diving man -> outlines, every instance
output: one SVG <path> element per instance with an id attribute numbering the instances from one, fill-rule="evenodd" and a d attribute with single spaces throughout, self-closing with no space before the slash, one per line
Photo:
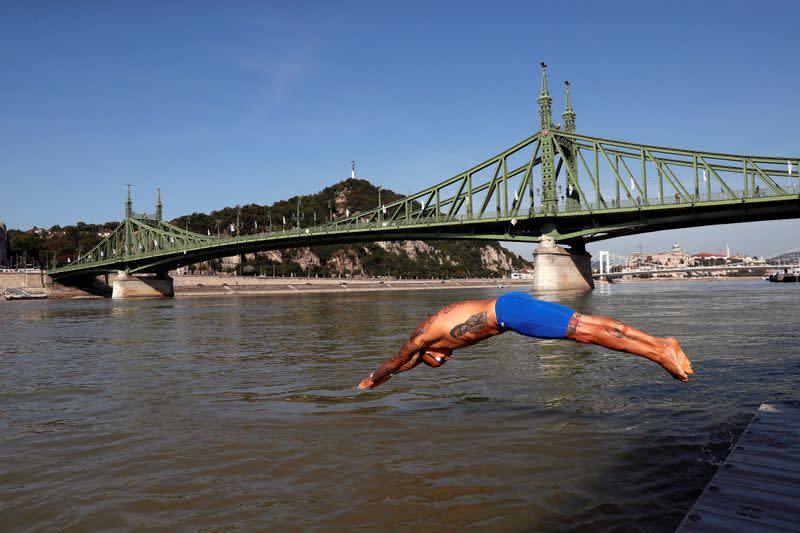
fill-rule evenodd
<path id="1" fill-rule="evenodd" d="M 380 367 L 359 383 L 358 389 L 373 388 L 384 383 L 397 373 L 409 370 L 423 362 L 432 367 L 439 367 L 449 360 L 454 350 L 466 347 L 509 330 L 531 337 L 572 340 L 596 345 L 644 357 L 660 365 L 676 379 L 688 383 L 688 375 L 694 373 L 689 360 L 674 338 L 654 337 L 612 318 L 581 314 L 563 305 L 539 300 L 523 292 L 509 292 L 495 299 L 466 301 L 450 304 L 420 324 L 396 354 L 386 359 Z"/>

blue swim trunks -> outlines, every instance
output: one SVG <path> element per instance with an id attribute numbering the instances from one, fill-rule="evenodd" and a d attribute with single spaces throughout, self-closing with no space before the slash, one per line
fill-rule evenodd
<path id="1" fill-rule="evenodd" d="M 501 328 L 508 329 L 527 336 L 543 338 L 565 338 L 570 319 L 575 314 L 574 310 L 562 305 L 537 299 L 525 293 L 519 292 L 510 292 L 502 295 L 496 300 L 495 307 L 497 321 Z"/>

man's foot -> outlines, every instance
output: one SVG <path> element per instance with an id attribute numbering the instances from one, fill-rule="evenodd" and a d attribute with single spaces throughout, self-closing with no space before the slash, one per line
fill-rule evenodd
<path id="1" fill-rule="evenodd" d="M 693 373 L 691 365 L 673 337 L 665 340 L 664 345 L 665 349 L 663 354 L 663 358 L 657 361 L 661 366 L 671 374 L 674 378 L 684 382 L 688 382 L 688 374 Z M 686 369 L 688 366 L 688 372 Z"/>
<path id="2" fill-rule="evenodd" d="M 685 373 L 690 375 L 694 373 L 691 363 L 686 355 L 680 347 L 676 339 L 670 337 L 666 339 L 672 346 L 675 350 L 680 364 Z"/>

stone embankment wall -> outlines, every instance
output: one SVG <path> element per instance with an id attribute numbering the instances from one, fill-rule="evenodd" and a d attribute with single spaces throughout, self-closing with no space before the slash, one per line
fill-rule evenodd
<path id="1" fill-rule="evenodd" d="M 390 291 L 405 290 L 426 290 L 476 288 L 519 287 L 521 291 L 530 286 L 530 280 L 490 279 L 419 279 L 361 278 L 351 279 L 299 277 L 271 278 L 262 278 L 246 276 L 212 275 L 181 275 L 173 273 L 174 296 L 248 295 L 283 294 L 326 292 Z M 46 292 L 50 298 L 61 299 L 84 298 L 96 298 L 111 295 L 105 276 L 99 276 L 82 287 L 64 286 L 52 281 L 46 274 L 40 272 L 27 274 L 15 272 L 0 272 L 0 295 L 8 288 L 28 288 L 35 292 Z"/>
<path id="2" fill-rule="evenodd" d="M 0 271 L 0 293 L 9 288 L 43 288 L 48 287 L 52 284 L 52 280 L 47 275 L 40 271 L 32 272 Z"/>
<path id="3" fill-rule="evenodd" d="M 33 293 L 45 293 L 51 298 L 61 299 L 74 298 L 93 298 L 102 297 L 103 292 L 101 289 L 104 283 L 104 276 L 99 276 L 90 285 L 95 287 L 86 287 L 64 286 L 54 281 L 42 271 L 21 272 L 13 271 L 0 271 L 0 295 L 10 288 L 19 288 L 26 289 Z M 5 300 L 0 296 L 0 302 Z"/>
<path id="4" fill-rule="evenodd" d="M 238 276 L 223 276 L 175 275 L 173 279 L 175 296 L 193 296 L 219 294 L 269 294 L 292 293 L 378 291 L 393 290 L 418 290 L 472 288 L 496 288 L 500 285 L 507 286 L 526 286 L 530 284 L 530 280 L 488 279 L 470 279 L 426 280 L 361 278 L 351 279 L 301 277 L 265 278 Z"/>

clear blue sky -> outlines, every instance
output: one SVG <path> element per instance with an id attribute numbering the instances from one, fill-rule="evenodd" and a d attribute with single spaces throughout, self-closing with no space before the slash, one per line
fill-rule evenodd
<path id="1" fill-rule="evenodd" d="M 556 117 L 563 111 L 562 81 L 571 79 L 578 132 L 651 144 L 740 153 L 797 157 L 800 152 L 800 29 L 799 2 L 426 2 L 58 2 L 2 2 L 0 15 L 0 216 L 12 229 L 122 219 L 126 183 L 134 184 L 134 209 L 152 212 L 156 187 L 161 187 L 167 218 L 251 202 L 263 203 L 314 192 L 349 175 L 349 160 L 357 159 L 360 176 L 404 194 L 448 178 L 531 134 L 538 126 L 539 61 L 547 61 Z M 655 233 L 604 242 L 591 250 L 665 250 L 676 240 L 688 251 L 719 249 L 728 243 L 733 251 L 767 254 L 800 247 L 798 220 Z"/>

